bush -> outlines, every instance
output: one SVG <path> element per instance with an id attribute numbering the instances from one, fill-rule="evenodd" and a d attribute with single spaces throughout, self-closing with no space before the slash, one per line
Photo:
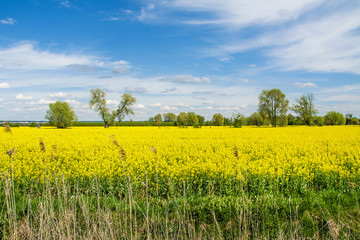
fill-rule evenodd
<path id="1" fill-rule="evenodd" d="M 345 125 L 346 121 L 345 117 L 341 113 L 334 111 L 329 111 L 324 117 L 324 121 L 325 125 Z"/>
<path id="2" fill-rule="evenodd" d="M 318 116 L 314 118 L 314 124 L 317 126 L 324 126 L 324 121 L 323 117 L 319 116 Z"/>

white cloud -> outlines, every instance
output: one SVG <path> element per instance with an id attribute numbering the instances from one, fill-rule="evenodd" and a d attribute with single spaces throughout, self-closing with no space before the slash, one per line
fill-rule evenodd
<path id="1" fill-rule="evenodd" d="M 176 104 L 171 104 L 172 106 L 183 107 L 189 107 L 189 105 L 182 103 L 178 103 Z"/>
<path id="2" fill-rule="evenodd" d="M 252 65 L 248 65 L 252 68 L 256 68 L 258 66 L 254 64 L 250 64 Z"/>
<path id="3" fill-rule="evenodd" d="M 295 81 L 294 85 L 299 88 L 310 88 L 317 87 L 317 85 L 313 83 L 309 82 L 306 83 L 296 82 Z"/>
<path id="4" fill-rule="evenodd" d="M 286 71 L 301 70 L 305 70 L 311 72 L 342 72 L 360 74 L 360 33 L 358 30 L 360 27 L 360 2 L 356 1 L 342 1 L 332 2 L 324 1 L 320 7 L 306 16 L 304 15 L 301 20 L 292 22 L 286 25 L 279 25 L 270 31 L 265 31 L 259 35 L 241 39 L 232 43 L 228 42 L 214 49 L 209 50 L 205 53 L 209 56 L 221 56 L 243 52 L 248 50 L 266 47 L 265 55 L 271 59 L 270 67 Z M 321 10 L 321 14 L 317 13 Z"/>
<path id="5" fill-rule="evenodd" d="M 174 19 L 174 14 L 170 14 L 176 11 L 180 11 L 187 12 L 188 18 L 183 18 L 177 21 L 187 24 L 191 24 L 200 25 L 204 24 L 211 25 L 218 25 L 235 28 L 239 28 L 250 25 L 257 24 L 261 25 L 277 23 L 298 18 L 301 14 L 315 7 L 324 0 L 305 0 L 301 1 L 295 0 L 272 0 L 270 5 L 267 0 L 247 1 L 249 0 L 225 0 L 221 1 L 217 0 L 170 0 L 168 1 L 153 1 L 152 7 L 147 6 L 142 9 L 141 17 L 138 19 L 145 21 L 158 20 L 160 19 L 168 21 Z M 163 17 L 168 13 L 169 18 Z"/>
<path id="6" fill-rule="evenodd" d="M 103 63 L 96 58 L 97 57 L 75 54 L 53 53 L 52 52 L 39 50 L 35 48 L 34 43 L 30 42 L 20 42 L 20 43 L 10 48 L 6 49 L 0 49 L 0 62 L 8 69 L 17 69 L 40 70 L 46 70 L 59 69 L 70 65 L 89 65 L 102 66 Z"/>
<path id="7" fill-rule="evenodd" d="M 212 81 L 207 77 L 202 77 L 202 78 L 191 76 L 193 75 L 177 75 L 173 76 L 169 76 L 165 78 L 159 80 L 161 81 L 177 83 L 185 83 L 196 84 L 205 83 L 209 83 Z"/>
<path id="8" fill-rule="evenodd" d="M 201 107 L 197 109 L 199 110 L 211 110 L 214 108 L 212 106 L 208 106 L 206 107 Z"/>
<path id="9" fill-rule="evenodd" d="M 106 102 L 108 105 L 118 105 L 119 103 L 119 102 L 115 100 L 107 99 Z"/>
<path id="10" fill-rule="evenodd" d="M 0 84 L 0 89 L 3 88 L 10 88 L 10 86 L 7 82 L 3 82 L 1 83 Z"/>
<path id="11" fill-rule="evenodd" d="M 64 98 L 68 96 L 68 94 L 63 92 L 55 92 L 57 93 L 53 93 L 48 96 L 51 98 Z"/>
<path id="12" fill-rule="evenodd" d="M 38 102 L 38 104 L 43 104 L 47 105 L 51 103 L 54 103 L 56 101 L 52 100 L 40 99 Z"/>
<path id="13" fill-rule="evenodd" d="M 16 97 L 17 100 L 31 100 L 32 98 L 32 96 L 25 96 L 22 94 L 17 94 Z"/>
<path id="14" fill-rule="evenodd" d="M 8 18 L 0 20 L 0 23 L 5 24 L 7 24 L 14 25 L 16 22 L 17 21 L 11 18 Z"/>
<path id="15" fill-rule="evenodd" d="M 145 109 L 145 106 L 142 104 L 137 104 L 133 106 L 135 107 L 133 108 L 138 109 Z"/>
<path id="16" fill-rule="evenodd" d="M 79 106 L 84 105 L 80 102 L 72 99 L 66 99 L 65 102 L 66 102 L 70 105 Z"/>
<path id="17" fill-rule="evenodd" d="M 4 101 L 2 100 L 4 99 L 0 98 L 0 102 Z"/>
<path id="18" fill-rule="evenodd" d="M 173 106 L 170 106 L 166 105 L 162 107 L 161 110 L 166 110 L 164 111 L 173 110 L 177 110 L 179 109 Z"/>
<path id="19" fill-rule="evenodd" d="M 148 106 L 153 107 L 160 107 L 163 105 L 160 103 L 153 103 L 155 104 L 151 104 Z"/>

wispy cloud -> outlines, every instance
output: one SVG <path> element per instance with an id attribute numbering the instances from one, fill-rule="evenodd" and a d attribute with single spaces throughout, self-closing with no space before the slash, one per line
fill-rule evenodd
<path id="1" fill-rule="evenodd" d="M 133 88 L 127 87 L 123 89 L 125 90 L 124 91 L 128 93 L 138 93 L 143 94 L 141 93 L 146 93 L 149 91 L 145 88 L 143 87 L 139 87 Z"/>
<path id="2" fill-rule="evenodd" d="M 270 5 L 267 0 L 250 1 L 244 0 L 226 0 L 222 1 L 216 0 L 199 0 L 195 1 L 189 0 L 170 0 L 168 1 L 152 1 L 143 7 L 139 20 L 148 21 L 161 19 L 168 20 L 164 15 L 173 16 L 174 11 L 175 12 L 183 11 L 188 13 L 186 17 L 182 16 L 182 20 L 178 19 L 175 21 L 187 24 L 202 25 L 219 25 L 234 28 L 239 28 L 250 25 L 257 24 L 261 25 L 277 23 L 298 18 L 301 13 L 305 12 L 323 2 L 322 0 L 306 0 L 302 1 L 292 0 L 272 0 Z"/>
<path id="3" fill-rule="evenodd" d="M 309 82 L 304 83 L 300 82 L 294 82 L 294 85 L 299 88 L 312 88 L 317 87 L 317 85 L 313 83 Z"/>
<path id="4" fill-rule="evenodd" d="M 113 73 L 120 74 L 125 74 L 129 72 L 130 72 L 130 70 L 131 66 L 129 62 L 122 60 L 120 61 L 118 61 L 111 64 L 114 65 L 115 65 L 112 70 Z"/>
<path id="5" fill-rule="evenodd" d="M 53 93 L 48 96 L 51 98 L 63 98 L 68 97 L 68 94 L 63 92 L 55 92 L 57 93 Z"/>
<path id="6" fill-rule="evenodd" d="M 165 78 L 161 79 L 160 80 L 160 81 L 178 83 L 185 83 L 194 84 L 209 83 L 211 82 L 210 78 L 206 77 L 195 77 L 191 75 L 177 75 L 175 76 L 169 76 Z"/>
<path id="7" fill-rule="evenodd" d="M 7 18 L 0 20 L 0 22 L 1 24 L 5 24 L 14 25 L 16 22 L 17 21 L 11 18 Z"/>
<path id="8" fill-rule="evenodd" d="M 68 68 L 77 72 L 92 72 L 96 71 L 96 67 L 88 65 L 82 64 L 71 64 L 67 66 Z"/>

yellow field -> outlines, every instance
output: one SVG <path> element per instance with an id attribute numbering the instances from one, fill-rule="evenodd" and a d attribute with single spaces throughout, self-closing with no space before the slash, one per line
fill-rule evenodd
<path id="1" fill-rule="evenodd" d="M 340 127 L 297 127 L 275 128 L 260 128 L 246 127 L 238 129 L 226 127 L 209 127 L 198 129 L 169 127 L 165 128 L 149 127 L 114 127 L 107 129 L 100 127 L 75 127 L 71 129 L 64 129 L 44 128 L 38 129 L 26 127 L 12 128 L 12 134 L 1 131 L 0 136 L 0 169 L 2 173 L 8 172 L 11 165 L 11 158 L 5 153 L 14 146 L 16 152 L 13 158 L 15 179 L 42 179 L 44 175 L 45 163 L 48 174 L 53 174 L 55 169 L 66 177 L 75 177 L 79 179 L 86 179 L 94 176 L 114 179 L 124 175 L 125 170 L 129 172 L 133 178 L 141 178 L 147 173 L 154 176 L 157 171 L 159 179 L 188 180 L 199 182 L 211 179 L 229 179 L 244 178 L 246 172 L 252 176 L 262 176 L 277 179 L 281 177 L 297 176 L 309 181 L 317 177 L 334 175 L 343 177 L 348 180 L 359 179 L 360 173 L 360 127 L 342 126 Z M 125 155 L 121 156 L 119 149 L 113 142 L 114 138 L 124 150 Z M 41 137 L 46 147 L 46 152 L 41 151 L 39 143 Z M 238 158 L 234 153 L 234 148 L 238 148 Z"/>

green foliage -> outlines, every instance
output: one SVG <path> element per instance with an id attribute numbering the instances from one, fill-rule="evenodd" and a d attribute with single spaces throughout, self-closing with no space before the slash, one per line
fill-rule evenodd
<path id="1" fill-rule="evenodd" d="M 164 113 L 163 116 L 164 122 L 175 122 L 177 119 L 176 114 L 172 113 Z"/>
<path id="2" fill-rule="evenodd" d="M 291 114 L 288 114 L 288 125 L 302 125 L 303 123 L 300 117 L 298 116 L 296 117 Z"/>
<path id="3" fill-rule="evenodd" d="M 69 106 L 67 102 L 56 101 L 55 103 L 50 103 L 49 105 L 49 109 L 46 114 L 45 118 L 49 120 L 50 124 L 55 126 L 58 128 L 66 128 L 72 125 L 74 121 L 77 121 L 77 117 L 75 113 L 71 107 Z"/>
<path id="4" fill-rule="evenodd" d="M 273 89 L 269 90 L 263 90 L 261 94 L 259 96 L 259 112 L 266 116 L 267 116 L 270 121 L 272 126 L 275 127 L 278 125 L 282 125 L 287 124 L 285 119 L 288 108 L 289 101 L 285 99 L 286 95 L 282 93 L 280 89 Z"/>
<path id="5" fill-rule="evenodd" d="M 217 113 L 215 114 L 214 114 L 212 119 L 213 125 L 218 126 L 222 126 L 224 123 L 224 119 L 223 115 L 219 114 L 221 113 Z"/>
<path id="6" fill-rule="evenodd" d="M 29 125 L 29 127 L 37 127 L 37 124 L 35 122 L 31 122 Z"/>
<path id="7" fill-rule="evenodd" d="M 317 126 L 324 126 L 325 125 L 324 120 L 324 118 L 320 116 L 316 116 L 314 119 L 314 124 Z"/>
<path id="8" fill-rule="evenodd" d="M 96 89 L 91 89 L 90 92 L 90 98 L 89 107 L 92 108 L 94 107 L 96 112 L 97 112 L 104 122 L 105 128 L 108 128 L 110 125 L 114 120 L 113 116 L 109 113 L 109 110 L 106 105 L 106 93 L 105 91 L 98 88 Z"/>
<path id="9" fill-rule="evenodd" d="M 255 112 L 253 113 L 252 113 L 248 119 L 248 125 L 259 126 L 263 125 L 264 123 L 263 117 L 262 117 L 260 113 L 256 112 Z"/>
<path id="10" fill-rule="evenodd" d="M 318 112 L 314 105 L 314 98 L 313 94 L 308 94 L 306 95 L 302 95 L 300 99 L 296 99 L 297 104 L 294 104 L 292 108 L 292 110 L 298 114 L 301 118 L 303 122 L 307 125 L 313 125 L 313 119 L 314 117 L 317 113 Z"/>
<path id="11" fill-rule="evenodd" d="M 115 117 L 117 118 L 119 123 L 122 122 L 125 117 L 125 116 L 134 114 L 132 107 L 136 102 L 136 98 L 131 95 L 132 94 L 124 93 L 121 97 L 121 99 L 120 104 L 119 104 L 117 109 L 113 111 L 113 116 L 117 116 Z M 160 117 L 161 119 L 161 114 Z"/>
<path id="12" fill-rule="evenodd" d="M 198 124 L 199 126 L 203 126 L 205 123 L 205 117 L 200 115 L 196 115 L 196 116 L 198 120 Z"/>
<path id="13" fill-rule="evenodd" d="M 121 98 L 120 104 L 119 104 L 117 109 L 110 112 L 106 105 L 107 101 L 106 100 L 106 92 L 98 88 L 96 89 L 91 89 L 90 94 L 90 100 L 89 104 L 90 108 L 95 108 L 101 118 L 103 119 L 105 128 L 115 124 L 115 119 L 117 119 L 120 124 L 126 115 L 134 114 L 132 107 L 136 102 L 136 99 L 130 94 L 124 93 Z"/>
<path id="14" fill-rule="evenodd" d="M 329 111 L 324 117 L 324 121 L 325 125 L 344 125 L 346 122 L 346 120 L 342 113 L 341 113 L 334 111 Z"/>
<path id="15" fill-rule="evenodd" d="M 183 127 L 181 126 L 186 126 L 187 122 L 187 114 L 184 112 L 180 112 L 178 116 L 177 115 L 177 120 L 178 126 Z"/>
<path id="16" fill-rule="evenodd" d="M 198 119 L 195 113 L 193 112 L 188 112 L 187 114 L 186 121 L 186 125 L 189 126 L 193 126 L 198 124 Z"/>
<path id="17" fill-rule="evenodd" d="M 246 125 L 246 117 L 242 114 L 238 113 L 234 118 L 233 122 L 233 126 L 236 128 L 241 128 L 241 127 Z"/>
<path id="18" fill-rule="evenodd" d="M 359 119 L 355 117 L 353 117 L 353 114 L 349 114 L 349 113 L 345 115 L 346 121 L 346 125 L 359 125 Z"/>

